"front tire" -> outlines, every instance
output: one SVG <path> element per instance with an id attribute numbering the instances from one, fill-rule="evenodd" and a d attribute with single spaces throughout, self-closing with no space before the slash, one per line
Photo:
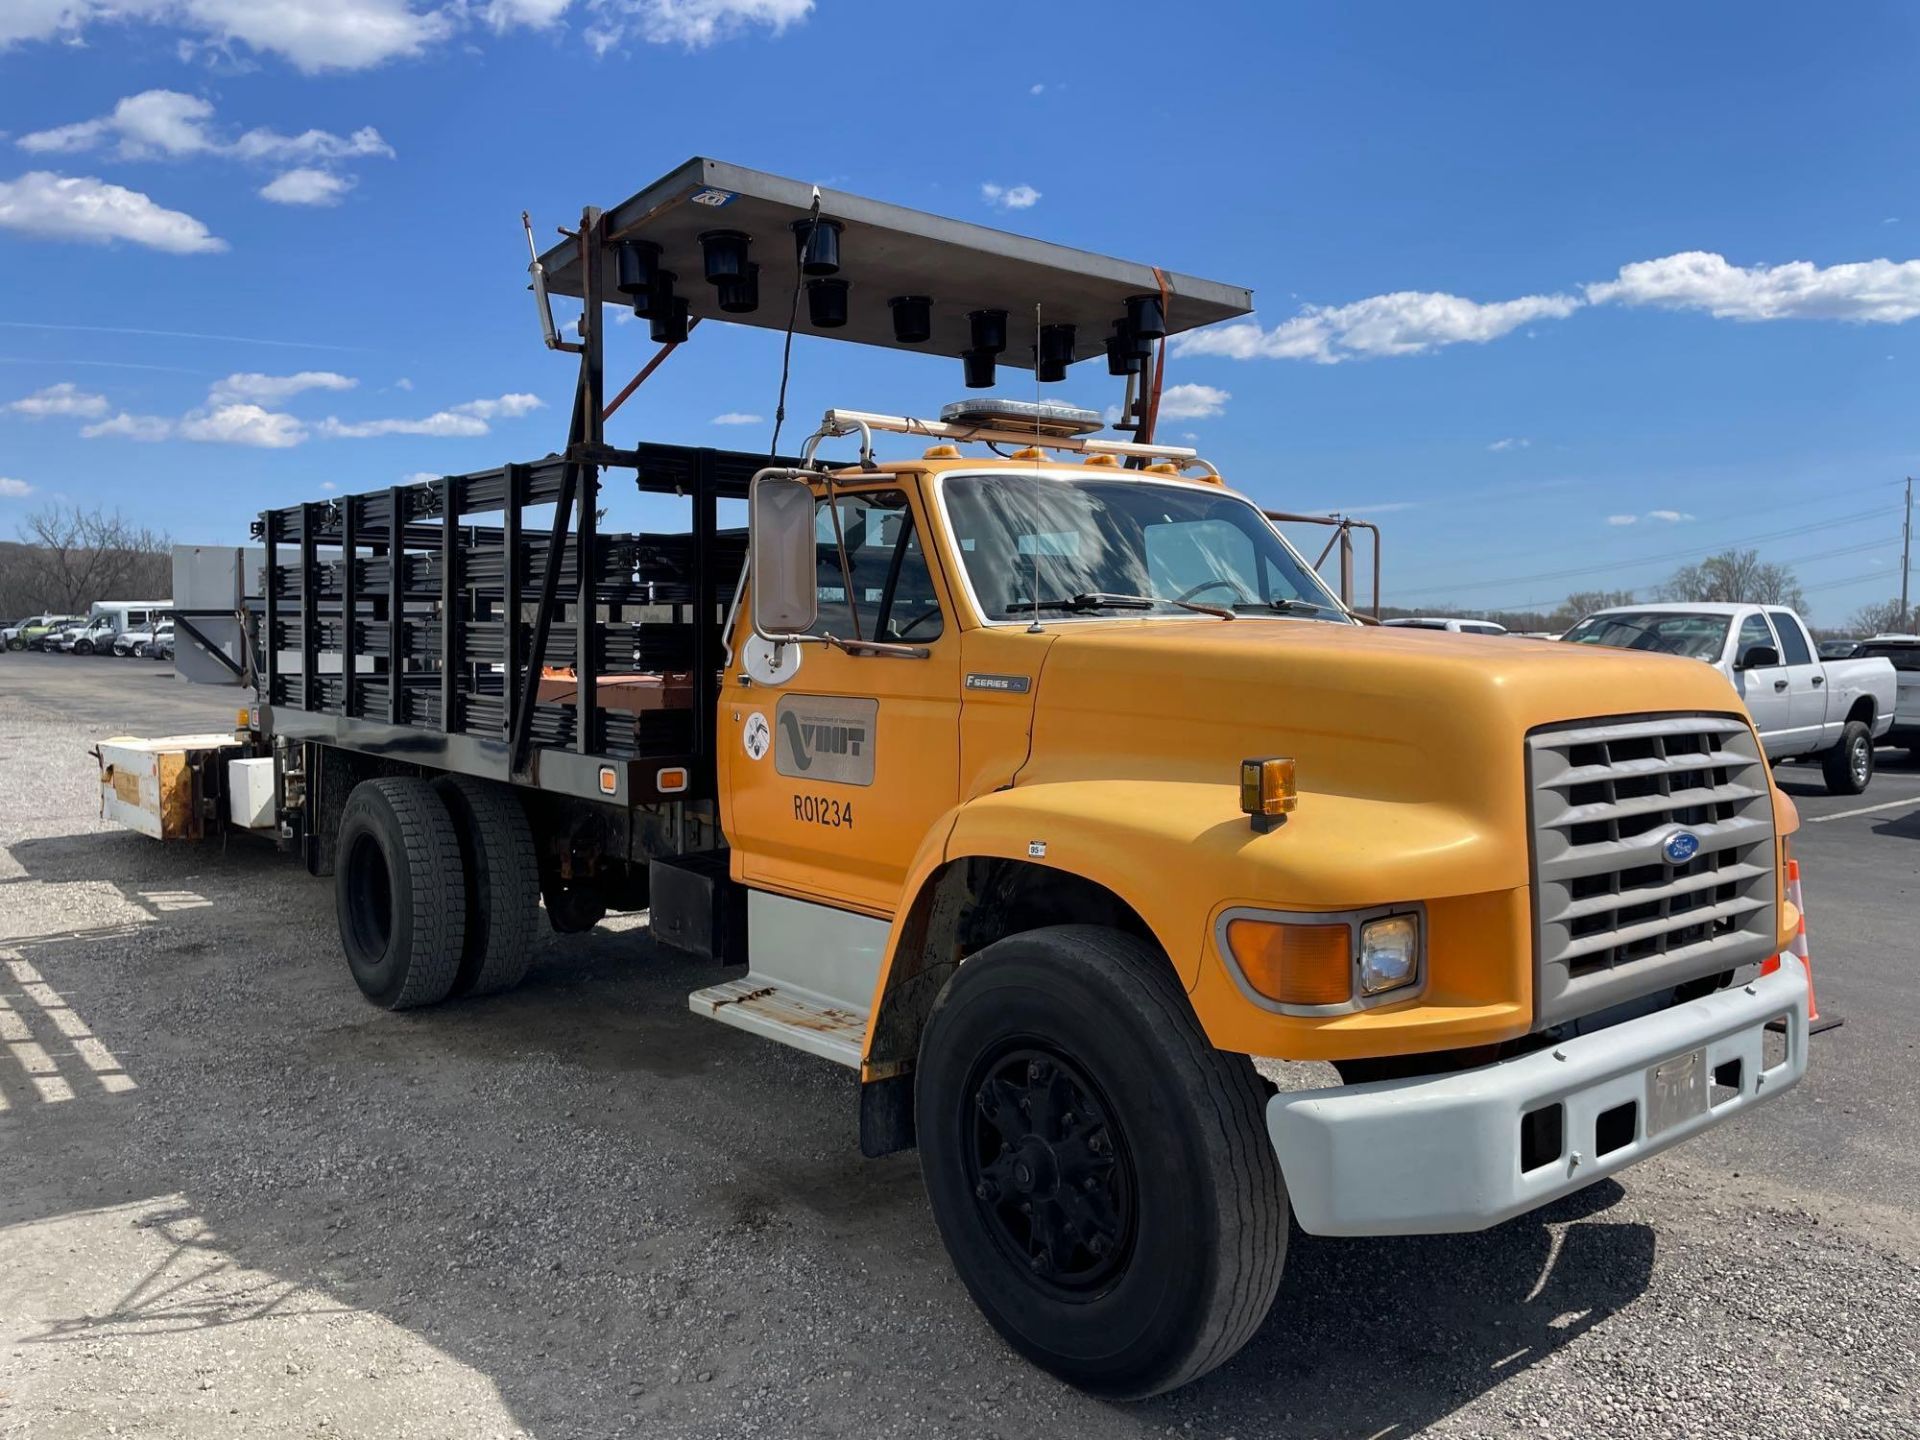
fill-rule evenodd
<path id="1" fill-rule="evenodd" d="M 405 776 L 364 781 L 352 791 L 341 817 L 335 872 L 336 906 L 341 939 L 354 980 L 370 1001 L 394 1010 L 435 1003 L 449 995 L 460 968 L 465 936 L 467 893 L 458 835 L 445 803 L 426 781 Z"/>
<path id="2" fill-rule="evenodd" d="M 916 1122 L 924 1178 L 935 1218 L 958 1273 L 989 1322 L 1026 1358 L 1086 1391 L 1113 1399 L 1141 1398 L 1180 1386 L 1231 1358 L 1261 1324 L 1278 1289 L 1289 1217 L 1282 1178 L 1263 1120 L 1265 1094 L 1250 1061 L 1212 1048 L 1163 956 L 1139 939 L 1099 927 L 1060 925 L 997 941 L 962 964 L 939 997 L 922 1036 L 917 1073 Z"/>
<path id="3" fill-rule="evenodd" d="M 1856 720 L 1847 722 L 1838 743 L 1823 755 L 1822 762 L 1825 781 L 1829 793 L 1841 795 L 1858 795 L 1867 789 L 1874 772 L 1874 749 L 1870 732 L 1865 723 Z"/>

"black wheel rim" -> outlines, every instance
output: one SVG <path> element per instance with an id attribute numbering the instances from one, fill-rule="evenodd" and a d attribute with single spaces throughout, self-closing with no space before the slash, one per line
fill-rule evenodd
<path id="1" fill-rule="evenodd" d="M 348 934 L 358 958 L 368 963 L 377 963 L 385 957 L 393 931 L 393 886 L 386 855 L 372 835 L 363 833 L 355 837 L 347 855 Z"/>
<path id="2" fill-rule="evenodd" d="M 1011 1264 L 1039 1288 L 1061 1299 L 1088 1300 L 1103 1292 L 1126 1267 L 1134 1247 L 1139 1202 L 1133 1161 L 1115 1114 L 1098 1087 L 1072 1062 L 1044 1044 L 1028 1042 L 1001 1049 L 977 1063 L 964 1093 L 970 1112 L 967 1175 L 983 1225 Z"/>

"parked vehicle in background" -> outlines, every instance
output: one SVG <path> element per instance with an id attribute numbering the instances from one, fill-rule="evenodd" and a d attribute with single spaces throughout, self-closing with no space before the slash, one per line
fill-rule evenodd
<path id="1" fill-rule="evenodd" d="M 1885 658 L 1895 668 L 1897 695 L 1893 725 L 1884 738 L 1891 744 L 1905 747 L 1916 759 L 1920 759 L 1920 635 L 1882 633 L 1857 643 L 1856 655 L 1862 658 Z"/>
<path id="2" fill-rule="evenodd" d="M 48 613 L 27 618 L 0 632 L 0 642 L 4 642 L 4 648 L 17 651 L 42 649 L 46 636 L 70 625 L 80 623 L 81 617 Z"/>
<path id="3" fill-rule="evenodd" d="M 1382 622 L 1385 626 L 1436 630 L 1460 633 L 1504 635 L 1509 633 L 1506 628 L 1494 622 L 1482 620 L 1438 617 L 1395 617 Z"/>
<path id="4" fill-rule="evenodd" d="M 1886 734 L 1894 722 L 1897 689 L 1893 666 L 1883 657 L 1829 661 L 1818 658 L 1800 617 L 1789 609 L 1737 603 L 1662 603 L 1610 608 L 1592 613 L 1566 632 L 1563 641 L 1671 654 L 1707 661 L 1729 677 L 1747 705 L 1771 762 L 1793 758 L 1820 759 L 1830 793 L 1857 794 L 1865 790 L 1873 774 L 1875 739 Z"/>
<path id="5" fill-rule="evenodd" d="M 95 603 L 85 621 L 75 623 L 49 643 L 49 647 L 79 655 L 113 652 L 113 642 L 121 634 L 131 629 L 150 627 L 155 616 L 167 612 L 172 601 L 143 601 L 103 601 Z"/>
<path id="6" fill-rule="evenodd" d="M 1818 657 L 1823 660 L 1833 660 L 1851 658 L 1860 652 L 1861 642 L 1851 639 L 1831 639 L 1819 642 L 1817 649 Z"/>
<path id="7" fill-rule="evenodd" d="M 161 628 L 171 629 L 171 619 L 166 616 L 166 612 L 154 612 L 154 618 L 147 623 L 122 630 L 114 639 L 111 647 L 113 655 L 121 657 L 139 657 Z"/>
<path id="8" fill-rule="evenodd" d="M 141 658 L 171 661 L 174 657 L 174 626 L 169 622 L 158 627 L 151 639 L 141 646 L 138 652 Z"/>

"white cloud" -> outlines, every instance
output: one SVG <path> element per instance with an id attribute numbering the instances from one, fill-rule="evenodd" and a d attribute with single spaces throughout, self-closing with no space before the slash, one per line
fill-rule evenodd
<path id="1" fill-rule="evenodd" d="M 455 405 L 421 418 L 387 418 L 349 423 L 330 416 L 314 428 L 322 437 L 357 439 L 401 435 L 425 436 L 442 438 L 483 436 L 490 432 L 489 420 L 505 418 L 517 418 L 543 406 L 544 402 L 531 394 L 513 393 L 490 399 L 480 399 Z"/>
<path id="2" fill-rule="evenodd" d="M 283 173 L 261 188 L 257 193 L 263 198 L 276 204 L 324 207 L 336 205 L 356 182 L 352 177 L 342 176 L 320 169 L 301 167 Z"/>
<path id="3" fill-rule="evenodd" d="M 322 481 L 319 487 L 322 491 L 331 492 L 336 490 L 337 486 L 336 482 L 330 481 Z"/>
<path id="4" fill-rule="evenodd" d="M 0 498 L 24 498 L 34 493 L 34 487 L 27 482 L 16 478 L 0 476 Z"/>
<path id="5" fill-rule="evenodd" d="M 325 438 L 348 439 L 378 438 L 395 435 L 429 436 L 442 438 L 484 436 L 490 432 L 485 420 L 448 411 L 441 411 L 422 418 L 389 418 L 347 423 L 331 416 L 318 423 L 316 433 Z"/>
<path id="6" fill-rule="evenodd" d="M 9 411 L 34 419 L 53 417 L 94 418 L 105 414 L 109 407 L 105 396 L 81 391 L 73 382 L 61 382 L 9 403 L 5 408 Z"/>
<path id="7" fill-rule="evenodd" d="M 442 479 L 442 475 L 437 472 L 415 471 L 401 477 L 401 483 L 406 484 L 422 483 Z"/>
<path id="8" fill-rule="evenodd" d="M 1640 519 L 1670 524 L 1686 522 L 1696 518 L 1692 513 L 1669 509 L 1657 509 L 1647 512 L 1644 516 L 1633 514 L 1615 514 L 1607 516 L 1607 525 L 1619 527 L 1635 525 Z"/>
<path id="9" fill-rule="evenodd" d="M 1502 452 L 1530 448 L 1532 441 L 1526 437 L 1504 437 L 1488 445 L 1487 450 L 1494 452 Z"/>
<path id="10" fill-rule="evenodd" d="M 810 15 L 815 0 L 599 0 L 589 6 L 603 17 L 603 25 L 617 25 L 621 16 L 651 44 L 680 44 L 690 49 L 704 48 L 754 28 L 763 28 L 776 35 Z"/>
<path id="11" fill-rule="evenodd" d="M 1231 392 L 1203 384 L 1180 384 L 1166 388 L 1160 397 L 1159 418 L 1170 420 L 1210 418 L 1223 414 L 1226 402 L 1231 399 Z"/>
<path id="12" fill-rule="evenodd" d="M 1589 302 L 1704 311 L 1716 317 L 1748 321 L 1787 319 L 1834 319 L 1857 322 L 1900 323 L 1920 315 L 1920 259 L 1897 263 L 1885 258 L 1823 267 L 1804 261 L 1748 267 L 1734 266 L 1718 253 L 1692 251 L 1623 266 L 1615 280 L 1585 287 Z"/>
<path id="13" fill-rule="evenodd" d="M 1029 89 L 1029 94 L 1035 96 L 1041 95 L 1047 88 L 1044 82 L 1038 82 L 1031 85 Z"/>
<path id="14" fill-rule="evenodd" d="M 344 391 L 354 389 L 358 383 L 355 379 L 333 372 L 305 371 L 290 375 L 278 376 L 249 372 L 231 374 L 215 382 L 209 391 L 209 403 L 216 406 L 249 402 L 279 403 L 294 395 L 310 390 Z"/>
<path id="15" fill-rule="evenodd" d="M 1175 337 L 1176 355 L 1218 355 L 1236 359 L 1305 359 L 1326 365 L 1354 358 L 1416 354 L 1456 343 L 1486 343 L 1541 318 L 1565 318 L 1584 302 L 1567 294 L 1532 295 L 1487 304 L 1444 293 L 1402 291 L 1367 298 L 1341 307 L 1306 306 L 1301 314 L 1268 330 L 1251 320 L 1218 326 Z"/>
<path id="16" fill-rule="evenodd" d="M 277 55 L 304 73 L 363 69 L 418 55 L 456 32 L 456 14 L 451 9 L 417 11 L 410 0 L 149 0 L 149 13 L 154 19 L 198 33 L 217 46 L 241 45 L 258 53 Z M 87 8 L 108 14 L 111 0 L 80 0 Z"/>
<path id="17" fill-rule="evenodd" d="M 176 52 L 188 62 L 203 54 L 229 60 L 236 48 L 281 58 L 305 73 L 360 70 L 422 55 L 476 23 L 500 33 L 517 28 L 542 30 L 557 27 L 574 7 L 573 0 L 6 0 L 0 7 L 0 51 L 17 42 L 61 40 L 78 45 L 90 26 L 140 21 L 185 32 Z M 815 0 L 581 0 L 581 7 L 591 18 L 582 35 L 595 54 L 605 54 L 632 36 L 653 44 L 679 44 L 695 50 L 755 29 L 778 34 L 811 14 Z"/>
<path id="18" fill-rule="evenodd" d="M 512 28 L 547 29 L 559 23 L 571 5 L 571 0 L 488 0 L 477 9 L 478 18 L 498 34 Z"/>
<path id="19" fill-rule="evenodd" d="M 391 388 L 405 392 L 409 392 L 413 390 L 414 384 L 410 378 L 404 376 L 395 380 Z"/>
<path id="20" fill-rule="evenodd" d="M 1029 184 L 1018 184 L 1008 187 L 991 182 L 982 182 L 981 189 L 982 197 L 989 205 L 1006 210 L 1024 210 L 1032 207 L 1042 198 L 1041 193 Z"/>
<path id="21" fill-rule="evenodd" d="M 43 238 L 98 243 L 125 241 L 176 254 L 224 252 L 229 246 L 211 233 L 203 222 L 187 214 L 161 207 L 146 195 L 90 177 L 69 177 L 33 170 L 12 181 L 0 181 L 0 226 Z"/>
<path id="22" fill-rule="evenodd" d="M 108 115 L 21 136 L 15 143 L 33 153 L 75 153 L 97 149 L 111 139 L 114 153 L 120 159 L 178 158 L 206 154 L 270 163 L 289 163 L 369 157 L 394 158 L 394 151 L 373 127 L 363 127 L 344 137 L 316 128 L 291 136 L 265 128 L 250 129 L 233 140 L 225 140 L 210 128 L 215 106 L 204 98 L 159 88 L 123 98 Z"/>
<path id="23" fill-rule="evenodd" d="M 122 438 L 140 442 L 157 442 L 170 438 L 174 430 L 174 422 L 164 417 L 135 415 L 122 412 L 109 419 L 83 428 L 80 433 L 83 438 Z"/>
<path id="24" fill-rule="evenodd" d="M 505 418 L 518 418 L 544 406 L 544 401 L 529 393 L 515 392 L 492 399 L 478 399 L 449 407 L 452 413 L 484 419 Z"/>
<path id="25" fill-rule="evenodd" d="M 751 413 L 728 411 L 714 417 L 710 423 L 715 425 L 730 426 L 755 425 L 764 423 L 764 417 Z"/>
<path id="26" fill-rule="evenodd" d="M 291 415 L 269 411 L 256 404 L 231 402 L 206 411 L 194 412 L 183 418 L 177 429 L 178 436 L 192 441 L 244 445 L 265 448 L 288 448 L 302 443 L 309 436 L 305 424 Z"/>

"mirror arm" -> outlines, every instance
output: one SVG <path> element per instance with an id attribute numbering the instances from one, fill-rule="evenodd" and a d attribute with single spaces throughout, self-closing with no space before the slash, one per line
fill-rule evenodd
<path id="1" fill-rule="evenodd" d="M 752 627 L 755 636 L 771 644 L 820 644 L 850 655 L 869 654 L 899 658 L 924 659 L 931 657 L 930 647 L 901 643 L 858 639 L 848 640 L 829 633 L 821 634 L 781 633 L 765 631 L 756 624 Z"/>
<path id="2" fill-rule="evenodd" d="M 898 658 L 929 659 L 932 651 L 927 646 L 859 639 L 844 640 L 829 633 L 821 637 L 823 643 L 850 655 L 863 653 Z"/>

